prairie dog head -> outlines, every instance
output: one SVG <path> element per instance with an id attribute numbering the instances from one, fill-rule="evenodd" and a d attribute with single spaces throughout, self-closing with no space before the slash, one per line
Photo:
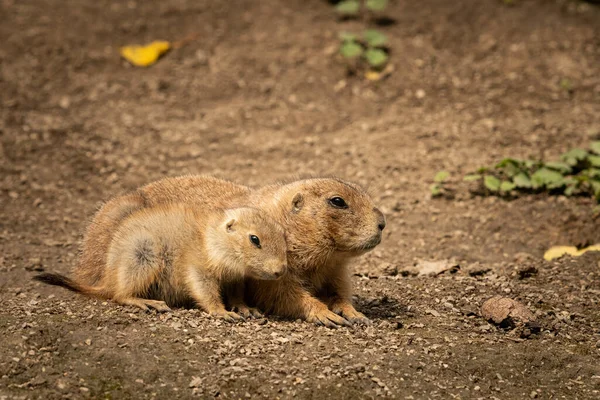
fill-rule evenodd
<path id="1" fill-rule="evenodd" d="M 386 225 L 385 217 L 381 211 L 377 208 L 369 195 L 357 185 L 336 179 L 310 179 L 290 184 L 292 190 L 288 192 L 288 219 L 293 227 L 288 230 L 288 236 L 294 235 L 293 240 L 308 243 L 305 238 L 312 237 L 316 246 L 330 246 L 334 252 L 354 256 L 362 254 L 374 248 L 381 242 L 382 232 Z M 291 239 L 287 245 L 293 246 Z"/>
<path id="2" fill-rule="evenodd" d="M 231 268 L 236 268 L 235 274 L 261 280 L 275 280 L 282 276 L 287 268 L 287 263 L 285 233 L 281 225 L 276 222 L 264 212 L 253 208 L 246 207 L 225 210 L 222 220 L 213 228 L 208 236 L 209 252 L 218 251 L 220 262 L 227 264 Z"/>

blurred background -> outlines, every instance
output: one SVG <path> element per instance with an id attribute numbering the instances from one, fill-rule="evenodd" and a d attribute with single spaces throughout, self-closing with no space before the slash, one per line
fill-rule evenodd
<path id="1" fill-rule="evenodd" d="M 162 177 L 186 174 L 209 174 L 253 186 L 308 176 L 335 175 L 365 185 L 388 218 L 383 244 L 356 263 L 356 273 L 364 277 L 393 276 L 421 259 L 456 260 L 463 265 L 486 265 L 499 271 L 527 259 L 541 269 L 543 252 L 557 244 L 583 246 L 600 242 L 595 199 L 589 196 L 568 197 L 545 192 L 499 196 L 463 181 L 463 176 L 508 157 L 532 160 L 553 160 L 573 148 L 586 148 L 600 137 L 600 9 L 597 4 L 576 0 L 405 0 L 373 1 L 275 0 L 247 1 L 172 0 L 166 1 L 0 0 L 0 268 L 6 297 L 32 289 L 31 271 L 48 270 L 67 272 L 75 262 L 82 231 L 103 200 Z M 143 45 L 166 40 L 170 49 L 148 67 L 137 67 L 120 55 L 124 46 Z M 431 189 L 438 171 L 448 171 L 437 190 Z M 389 288 L 388 297 L 400 292 Z"/>

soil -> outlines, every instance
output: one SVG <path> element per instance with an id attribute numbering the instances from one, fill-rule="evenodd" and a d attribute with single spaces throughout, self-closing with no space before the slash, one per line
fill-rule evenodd
<path id="1" fill-rule="evenodd" d="M 339 31 L 359 31 L 375 23 L 368 19 L 340 21 L 327 1 L 237 1 L 179 0 L 151 2 L 0 0 L 0 268 L 0 399 L 59 398 L 375 398 L 538 398 L 595 399 L 600 397 L 600 253 L 547 262 L 541 257 L 549 246 L 600 243 L 599 219 L 594 216 L 592 199 L 537 195 L 505 199 L 475 195 L 460 176 L 507 156 L 551 159 L 573 147 L 583 147 L 600 134 L 600 7 L 571 0 L 541 1 L 454 0 L 391 1 L 379 28 L 389 37 L 392 74 L 377 83 L 350 74 L 337 53 Z M 365 185 L 389 219 L 382 245 L 356 262 L 354 280 L 357 307 L 375 322 L 371 327 L 329 329 L 273 317 L 233 324 L 213 320 L 199 310 L 178 309 L 168 314 L 148 313 L 82 297 L 31 281 L 37 270 L 67 273 L 75 263 L 82 231 L 102 200 L 156 179 L 188 173 L 210 174 L 254 186 L 310 175 L 336 175 Z M 534 315 L 540 331 L 523 326 L 496 326 L 481 317 L 480 305 L 494 296 L 506 296 L 526 306 Z M 162 39 L 173 41 L 192 38 L 147 69 L 133 68 L 118 57 L 119 46 Z M 454 191 L 448 196 L 432 200 L 428 186 L 439 169 L 451 172 Z M 437 276 L 420 276 L 407 272 L 421 261 L 452 263 L 453 269 Z"/>

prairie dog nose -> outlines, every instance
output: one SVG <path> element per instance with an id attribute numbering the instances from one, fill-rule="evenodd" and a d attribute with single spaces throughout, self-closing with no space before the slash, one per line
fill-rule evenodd
<path id="1" fill-rule="evenodd" d="M 377 208 L 375 208 L 373 209 L 377 216 L 378 220 L 378 227 L 381 232 L 386 226 L 386 222 L 385 217 L 381 211 Z"/>

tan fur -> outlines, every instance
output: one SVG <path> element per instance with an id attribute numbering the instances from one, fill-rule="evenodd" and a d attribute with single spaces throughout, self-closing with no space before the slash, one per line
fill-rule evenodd
<path id="1" fill-rule="evenodd" d="M 368 323 L 368 319 L 354 308 L 351 301 L 352 290 L 348 262 L 352 259 L 365 253 L 380 243 L 382 230 L 385 225 L 385 217 L 375 206 L 369 196 L 357 185 L 336 179 L 307 179 L 284 185 L 273 185 L 262 188 L 252 194 L 250 204 L 258 204 L 285 228 L 288 247 L 288 273 L 278 282 L 260 282 L 252 280 L 249 289 L 250 298 L 261 308 L 277 314 L 304 318 L 309 321 L 330 326 L 346 324 L 344 318 L 352 322 Z M 348 205 L 348 209 L 338 209 L 329 205 L 328 200 L 335 196 L 343 198 Z"/>
<path id="2" fill-rule="evenodd" d="M 101 207 L 88 227 L 84 236 L 81 254 L 77 266 L 73 269 L 72 274 L 73 278 L 78 282 L 88 285 L 96 285 L 102 279 L 106 262 L 106 254 L 114 233 L 122 221 L 132 213 L 143 208 L 145 204 L 144 198 L 137 193 L 131 193 L 117 197 L 118 201 L 109 201 Z"/>
<path id="3" fill-rule="evenodd" d="M 96 285 L 103 276 L 108 247 L 117 228 L 125 218 L 135 211 L 158 204 L 173 203 L 191 203 L 202 204 L 204 209 L 213 208 L 234 208 L 243 204 L 236 200 L 247 197 L 250 192 L 249 188 L 216 178 L 208 176 L 189 175 L 171 178 L 167 178 L 151 183 L 125 195 L 117 196 L 105 203 L 95 215 L 84 235 L 79 261 L 72 273 L 73 277 L 79 282 L 89 285 Z"/>
<path id="4" fill-rule="evenodd" d="M 222 300 L 223 290 L 226 285 L 236 287 L 243 284 L 244 278 L 263 279 L 278 279 L 286 270 L 286 247 L 283 228 L 262 212 L 254 208 L 218 209 L 198 209 L 180 204 L 164 204 L 140 210 L 125 218 L 115 230 L 107 252 L 105 268 L 98 286 L 87 286 L 79 283 L 63 285 L 86 294 L 112 299 L 120 304 L 136 306 L 145 309 L 149 307 L 164 311 L 170 307 L 194 303 L 211 314 L 230 320 L 241 318 L 238 314 L 226 311 Z M 255 314 L 239 297 L 239 287 L 229 303 L 244 314 Z M 260 248 L 251 242 L 250 235 L 256 235 L 260 241 Z"/>
<path id="5" fill-rule="evenodd" d="M 380 242 L 385 220 L 384 216 L 374 205 L 370 197 L 357 185 L 337 179 L 324 178 L 301 180 L 285 184 L 272 185 L 256 190 L 212 177 L 191 175 L 177 178 L 170 178 L 151 183 L 138 191 L 144 198 L 147 204 L 159 204 L 181 201 L 200 209 L 216 204 L 223 206 L 247 204 L 264 210 L 284 227 L 287 236 L 288 250 L 288 273 L 278 281 L 263 281 L 251 280 L 247 296 L 262 309 L 281 315 L 304 319 L 329 326 L 347 325 L 348 321 L 368 323 L 368 319 L 354 308 L 351 302 L 351 283 L 347 264 L 350 260 L 370 250 Z M 343 210 L 334 208 L 327 202 L 333 196 L 341 196 L 350 208 Z M 121 198 L 117 197 L 108 202 L 118 208 Z M 92 237 L 88 237 L 88 243 L 96 245 Z M 102 210 L 95 218 L 103 219 Z M 101 254 L 101 250 L 95 249 L 94 254 Z"/>

